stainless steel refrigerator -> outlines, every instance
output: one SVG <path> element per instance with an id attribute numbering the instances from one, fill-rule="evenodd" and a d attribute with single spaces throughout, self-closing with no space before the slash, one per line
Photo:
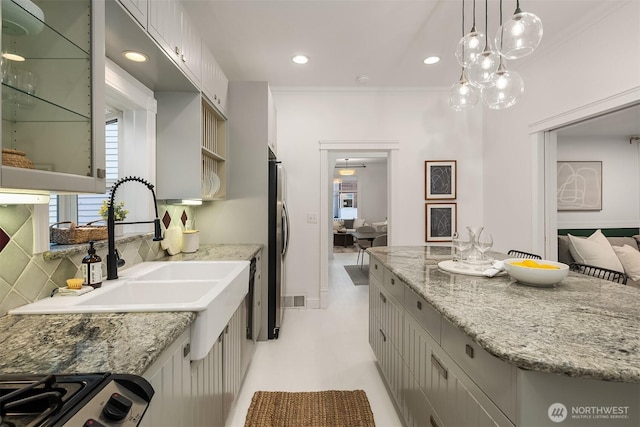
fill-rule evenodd
<path id="1" fill-rule="evenodd" d="M 282 164 L 272 155 L 269 161 L 269 191 L 268 214 L 269 227 L 268 240 L 268 326 L 268 339 L 278 339 L 284 313 L 283 295 L 284 283 L 284 262 L 289 240 L 289 225 L 284 197 L 284 172 Z"/>

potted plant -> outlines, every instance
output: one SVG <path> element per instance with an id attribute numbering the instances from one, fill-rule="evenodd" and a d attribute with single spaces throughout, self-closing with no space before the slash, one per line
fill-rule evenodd
<path id="1" fill-rule="evenodd" d="M 123 229 L 122 225 L 117 224 L 117 222 L 126 220 L 126 215 L 130 212 L 124 208 L 125 204 L 123 201 L 114 205 L 114 218 L 116 222 L 115 229 L 115 236 L 123 236 Z M 106 222 L 108 215 L 109 200 L 103 200 L 101 207 L 99 211 L 99 214 Z"/>

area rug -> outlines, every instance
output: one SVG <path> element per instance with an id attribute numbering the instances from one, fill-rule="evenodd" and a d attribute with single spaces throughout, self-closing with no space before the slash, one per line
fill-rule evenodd
<path id="1" fill-rule="evenodd" d="M 369 267 L 366 265 L 362 266 L 362 270 L 360 265 L 345 265 L 344 267 L 355 286 L 356 285 L 368 285 Z"/>
<path id="2" fill-rule="evenodd" d="M 373 415 L 366 394 L 363 390 L 348 391 L 344 390 L 329 390 L 316 392 L 275 392 L 259 391 L 254 393 L 246 418 L 245 427 L 371 427 L 375 426 Z"/>

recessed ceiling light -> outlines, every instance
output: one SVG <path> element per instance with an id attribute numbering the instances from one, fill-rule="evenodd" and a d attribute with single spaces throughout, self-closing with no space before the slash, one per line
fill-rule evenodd
<path id="1" fill-rule="evenodd" d="M 440 57 L 436 56 L 430 56 L 426 58 L 423 60 L 424 64 L 431 65 L 438 63 L 440 61 Z"/>
<path id="2" fill-rule="evenodd" d="M 148 61 L 148 56 L 142 53 L 134 51 L 123 51 L 123 56 L 128 59 L 135 62 L 144 62 Z"/>
<path id="3" fill-rule="evenodd" d="M 13 61 L 21 62 L 25 61 L 25 58 L 17 54 L 7 53 L 3 53 L 1 56 L 6 59 Z"/>
<path id="4" fill-rule="evenodd" d="M 296 55 L 292 57 L 292 61 L 297 64 L 305 64 L 309 62 L 309 57 L 305 55 Z"/>

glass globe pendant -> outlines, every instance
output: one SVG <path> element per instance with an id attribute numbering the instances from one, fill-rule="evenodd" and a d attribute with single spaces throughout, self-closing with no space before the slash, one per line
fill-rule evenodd
<path id="1" fill-rule="evenodd" d="M 468 67 L 474 63 L 482 51 L 485 41 L 485 35 L 476 30 L 475 26 L 473 26 L 470 32 L 460 39 L 456 48 L 455 55 L 459 64 L 464 67 Z"/>
<path id="2" fill-rule="evenodd" d="M 464 35 L 464 0 L 463 1 L 462 18 L 463 26 L 463 36 L 458 43 L 456 48 L 455 55 L 458 62 L 462 67 L 467 67 L 474 63 L 477 57 L 482 51 L 485 41 L 485 34 L 481 33 L 476 30 L 475 19 L 475 0 L 473 4 L 473 22 L 471 30 L 468 34 Z"/>
<path id="3" fill-rule="evenodd" d="M 518 0 L 514 14 L 511 19 L 503 24 L 498 30 L 495 37 L 495 44 L 498 51 L 501 55 L 508 59 L 516 59 L 524 57 L 532 53 L 540 43 L 543 35 L 543 29 L 542 22 L 538 16 L 529 12 L 522 12 L 520 8 Z"/>
<path id="4" fill-rule="evenodd" d="M 492 79 L 492 84 L 488 87 L 482 89 L 482 97 L 483 101 L 489 108 L 494 110 L 505 109 L 515 105 L 519 98 L 524 92 L 524 83 L 522 78 L 517 72 L 508 70 L 504 66 L 501 60 L 499 66 Z"/>
<path id="5" fill-rule="evenodd" d="M 492 83 L 493 74 L 497 71 L 500 61 L 500 56 L 495 51 L 491 49 L 488 37 L 485 41 L 484 50 L 477 57 L 475 62 L 466 69 L 469 82 L 476 87 L 481 89 L 490 86 Z M 485 0 L 485 31 L 488 31 L 488 1 Z"/>
<path id="6" fill-rule="evenodd" d="M 451 108 L 457 111 L 462 111 L 474 107 L 477 103 L 479 99 L 479 96 L 475 88 L 470 84 L 466 78 L 464 69 L 463 68 L 460 80 L 452 85 L 449 91 L 449 104 Z"/>

